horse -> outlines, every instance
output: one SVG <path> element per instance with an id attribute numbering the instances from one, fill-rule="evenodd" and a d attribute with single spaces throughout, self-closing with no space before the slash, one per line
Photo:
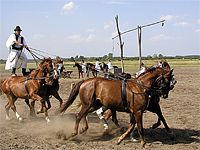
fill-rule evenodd
<path id="1" fill-rule="evenodd" d="M 101 67 L 101 71 L 103 71 L 103 73 L 107 73 L 108 71 L 108 65 L 103 62 L 102 63 L 100 66 Z"/>
<path id="2" fill-rule="evenodd" d="M 153 113 L 157 113 L 156 114 L 158 117 L 158 119 L 156 123 L 152 125 L 153 130 L 154 129 L 160 126 L 162 121 L 164 125 L 167 132 L 170 132 L 170 129 L 166 122 L 166 121 L 163 115 L 159 104 L 160 100 L 160 96 L 158 92 L 151 92 L 150 95 L 150 99 L 149 104 L 147 108 L 147 110 Z M 165 69 L 165 71 L 170 71 L 170 67 L 168 63 L 166 61 L 162 61 L 157 64 L 148 68 L 146 66 L 145 72 L 139 75 L 137 79 L 142 83 L 145 85 L 147 84 L 143 81 L 144 75 L 150 71 L 151 71 L 152 68 L 156 67 L 160 67 Z M 105 114 L 102 110 L 102 113 L 104 113 L 104 119 L 107 121 L 112 115 L 112 114 L 111 110 L 108 110 L 104 108 Z M 173 86 L 177 83 L 176 82 L 173 74 L 170 79 L 170 90 L 171 90 L 175 87 Z M 165 100 L 168 96 L 168 93 L 164 98 Z M 119 125 L 117 122 L 116 126 L 119 127 Z"/>
<path id="3" fill-rule="evenodd" d="M 22 121 L 23 119 L 18 113 L 16 109 L 15 102 L 18 98 L 27 99 L 31 99 L 35 101 L 40 101 L 42 106 L 40 107 L 44 108 L 45 118 L 48 123 L 50 121 L 48 116 L 46 104 L 45 106 L 45 97 L 38 96 L 41 95 L 46 95 L 44 94 L 40 94 L 46 92 L 45 84 L 52 84 L 53 75 L 54 71 L 53 69 L 52 60 L 49 58 L 46 59 L 42 60 L 43 61 L 39 64 L 37 69 L 31 72 L 29 76 L 25 77 L 24 76 L 20 76 L 10 77 L 1 81 L 0 89 L 1 93 L 5 93 L 8 99 L 8 101 L 5 107 L 6 109 L 6 119 L 10 121 L 9 112 L 10 107 L 14 112 L 16 116 L 19 121 Z"/>
<path id="4" fill-rule="evenodd" d="M 45 95 L 39 95 L 45 97 L 46 97 L 45 102 L 46 102 L 48 107 L 46 108 L 48 109 L 52 108 L 51 107 L 50 97 L 53 96 L 60 102 L 60 108 L 62 105 L 63 101 L 58 92 L 59 88 L 59 77 L 61 77 L 60 74 L 61 75 L 63 70 L 60 68 L 62 68 L 60 64 L 62 63 L 63 65 L 63 62 L 58 61 L 57 57 L 56 59 L 53 63 L 53 66 L 55 74 L 57 73 L 58 75 L 56 78 L 54 78 L 51 85 L 45 85 L 46 91 L 48 92 L 42 93 L 40 94 L 47 94 Z M 29 106 L 30 110 L 30 115 L 34 117 L 35 117 L 35 112 L 34 108 L 35 104 L 35 101 L 32 101 L 30 106 L 29 101 L 29 99 L 25 99 L 26 104 Z M 38 113 L 42 113 L 44 110 L 41 108 L 37 113 L 38 115 Z"/>
<path id="5" fill-rule="evenodd" d="M 78 63 L 76 61 L 73 67 L 77 67 L 79 76 L 79 80 L 81 75 L 82 79 L 83 77 L 83 73 L 82 66 Z"/>
<path id="6" fill-rule="evenodd" d="M 88 79 L 89 77 L 89 73 L 92 72 L 93 76 L 93 77 L 97 77 L 97 72 L 99 72 L 95 69 L 95 65 L 91 63 L 86 63 L 86 71 Z"/>
<path id="7" fill-rule="evenodd" d="M 145 75 L 144 79 L 148 80 L 148 85 L 147 83 L 145 87 L 141 84 L 135 79 L 125 81 L 126 86 L 124 87 L 121 81 L 117 80 L 109 80 L 104 78 L 98 77 L 80 81 L 74 87 L 71 91 L 67 101 L 65 102 L 59 112 L 62 113 L 73 103 L 79 93 L 81 105 L 82 106 L 80 112 L 76 116 L 75 126 L 74 131 L 69 138 L 73 137 L 77 135 L 80 121 L 82 118 L 85 125 L 83 129 L 79 133 L 81 134 L 88 130 L 88 123 L 86 117 L 91 108 L 95 110 L 99 109 L 100 107 L 105 106 L 111 110 L 114 116 L 116 116 L 116 111 L 126 112 L 130 114 L 130 124 L 126 132 L 118 138 L 117 144 L 120 144 L 123 139 L 134 129 L 136 122 L 138 129 L 138 133 L 140 136 L 141 144 L 144 148 L 145 145 L 143 129 L 142 117 L 144 112 L 148 106 L 149 100 L 149 96 L 148 92 L 151 91 L 151 85 L 155 84 L 159 85 L 159 90 L 162 95 L 166 95 L 169 90 L 169 85 L 168 83 L 171 76 L 173 70 L 167 72 L 163 75 L 163 68 L 155 68 L 155 70 L 152 69 L 152 71 Z M 165 82 L 162 81 L 165 80 Z"/>

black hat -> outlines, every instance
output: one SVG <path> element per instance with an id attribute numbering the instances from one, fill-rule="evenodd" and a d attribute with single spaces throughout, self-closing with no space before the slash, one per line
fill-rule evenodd
<path id="1" fill-rule="evenodd" d="M 16 31 L 22 31 L 20 27 L 21 26 L 15 26 L 17 27 L 13 30 Z"/>

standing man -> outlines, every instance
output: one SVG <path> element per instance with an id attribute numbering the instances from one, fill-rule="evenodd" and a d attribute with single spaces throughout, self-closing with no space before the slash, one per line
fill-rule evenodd
<path id="1" fill-rule="evenodd" d="M 108 72 L 114 73 L 114 68 L 113 68 L 111 60 L 109 59 L 107 66 L 108 64 Z"/>
<path id="2" fill-rule="evenodd" d="M 21 30 L 20 26 L 16 26 L 15 30 L 14 28 L 15 33 L 11 34 L 6 43 L 6 45 L 9 50 L 9 55 L 7 59 L 5 69 L 8 70 L 12 69 L 12 76 L 16 76 L 16 68 L 21 67 L 22 69 L 22 73 L 25 77 L 26 73 L 27 61 L 27 58 L 24 52 L 23 53 L 23 48 L 27 48 L 25 49 L 29 50 L 25 40 L 23 36 L 21 36 Z"/>
<path id="3" fill-rule="evenodd" d="M 96 58 L 95 66 L 95 70 L 98 71 L 100 71 L 101 70 L 100 63 L 98 58 Z"/>

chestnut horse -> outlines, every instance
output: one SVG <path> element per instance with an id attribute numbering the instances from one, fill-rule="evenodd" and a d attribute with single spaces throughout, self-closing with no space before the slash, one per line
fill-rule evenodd
<path id="1" fill-rule="evenodd" d="M 19 121 L 22 121 L 22 118 L 18 113 L 16 109 L 15 102 L 18 98 L 27 99 L 31 99 L 35 101 L 40 101 L 42 105 L 42 108 L 44 108 L 45 115 L 45 119 L 46 119 L 48 123 L 50 121 L 48 116 L 47 109 L 47 108 L 44 101 L 45 97 L 38 96 L 41 95 L 46 95 L 44 94 L 40 94 L 46 92 L 45 84 L 52 84 L 53 74 L 53 68 L 52 61 L 50 58 L 46 59 L 45 59 L 39 64 L 37 69 L 31 72 L 29 76 L 25 77 L 24 76 L 20 76 L 10 77 L 1 82 L 0 88 L 1 92 L 5 93 L 8 99 L 8 101 L 5 107 L 6 109 L 6 119 L 10 119 L 9 115 L 9 111 L 10 107 L 14 112 L 16 116 Z"/>
<path id="2" fill-rule="evenodd" d="M 160 100 L 160 97 L 159 92 L 151 91 L 151 93 L 149 93 L 150 97 L 149 106 L 148 104 L 147 110 L 153 113 L 156 113 L 158 117 L 157 123 L 153 124 L 152 128 L 154 129 L 160 126 L 162 121 L 164 125 L 166 130 L 169 132 L 170 132 L 170 129 L 166 122 L 166 121 L 163 115 L 159 104 Z M 162 61 L 158 64 L 148 68 L 146 68 L 146 72 L 145 72 L 140 75 L 139 75 L 137 79 L 140 80 L 141 83 L 143 83 L 143 85 L 147 85 L 146 84 L 143 78 L 144 78 L 144 75 L 150 71 L 152 67 L 161 67 L 165 69 L 165 71 L 170 71 L 170 67 L 168 63 L 166 61 Z M 104 114 L 104 118 L 107 120 L 112 116 L 112 114 L 111 110 L 106 110 Z M 170 89 L 171 91 L 176 83 L 176 82 L 174 78 L 174 75 L 172 75 L 170 81 Z M 118 121 L 115 121 L 117 119 L 115 118 L 111 120 L 114 120 L 114 122 L 118 128 L 119 126 Z M 166 99 L 168 97 L 168 93 L 164 98 Z M 104 110 L 106 109 L 105 107 Z M 156 88 L 155 86 L 154 88 Z"/>
<path id="3" fill-rule="evenodd" d="M 61 108 L 61 106 L 63 102 L 63 101 L 58 92 L 59 88 L 59 77 L 62 77 L 60 76 L 62 72 L 60 65 L 61 66 L 63 66 L 63 62 L 58 61 L 57 57 L 56 60 L 53 62 L 54 72 L 56 76 L 54 78 L 51 85 L 47 84 L 45 86 L 46 90 L 47 91 L 39 94 L 44 94 L 46 95 L 41 95 L 39 96 L 47 98 L 45 100 L 48 106 L 47 109 L 50 109 L 51 107 L 50 97 L 53 96 L 59 101 L 60 105 Z M 29 99 L 25 99 L 26 104 L 29 106 L 30 110 L 30 114 L 31 116 L 35 116 L 35 112 L 34 108 L 35 104 L 35 101 L 32 101 L 30 106 L 29 101 Z M 36 113 L 42 113 L 44 111 L 42 106 L 42 108 Z"/>
<path id="4" fill-rule="evenodd" d="M 88 128 L 88 123 L 86 117 L 90 109 L 93 108 L 96 110 L 100 108 L 101 106 L 105 106 L 110 109 L 115 116 L 117 111 L 130 113 L 130 124 L 127 130 L 124 134 L 120 136 L 117 143 L 119 144 L 134 128 L 137 122 L 138 132 L 141 140 L 141 144 L 144 148 L 145 144 L 143 130 L 143 126 L 142 119 L 143 113 L 148 106 L 149 101 L 148 92 L 150 91 L 153 84 L 157 84 L 160 92 L 163 96 L 167 94 L 170 89 L 169 84 L 169 80 L 171 75 L 173 71 L 165 71 L 161 68 L 155 68 L 144 76 L 144 81 L 149 83 L 145 86 L 139 82 L 135 79 L 126 81 L 125 94 L 126 92 L 126 99 L 123 98 L 122 86 L 122 82 L 119 80 L 109 80 L 101 77 L 93 78 L 81 81 L 76 84 L 72 90 L 67 101 L 63 105 L 60 111 L 62 113 L 73 103 L 79 93 L 81 105 L 82 106 L 80 112 L 77 114 L 76 119 L 74 131 L 70 137 L 76 136 L 78 133 L 79 123 L 82 118 L 85 125 L 83 129 L 79 133 L 85 132 Z M 165 80 L 165 82 L 161 81 Z"/>

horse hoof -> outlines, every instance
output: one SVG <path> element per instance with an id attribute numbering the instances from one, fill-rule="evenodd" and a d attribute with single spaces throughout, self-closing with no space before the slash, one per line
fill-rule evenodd
<path id="1" fill-rule="evenodd" d="M 136 138 L 132 137 L 131 140 L 132 142 L 137 143 L 138 141 Z"/>
<path id="2" fill-rule="evenodd" d="M 46 119 L 48 125 L 50 122 L 51 122 L 49 118 L 48 117 L 44 118 Z"/>
<path id="3" fill-rule="evenodd" d="M 21 117 L 18 118 L 19 122 L 23 122 L 23 118 Z"/>
<path id="4" fill-rule="evenodd" d="M 146 142 L 142 141 L 141 140 L 141 144 L 143 148 L 147 148 L 147 146 Z"/>

